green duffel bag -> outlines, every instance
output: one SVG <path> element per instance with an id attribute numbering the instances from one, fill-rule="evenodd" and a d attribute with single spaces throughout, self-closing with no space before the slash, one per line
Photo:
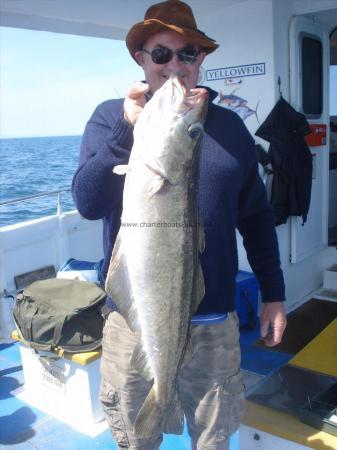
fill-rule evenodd
<path id="1" fill-rule="evenodd" d="M 105 302 L 106 294 L 104 290 L 96 284 L 84 281 L 55 278 L 34 282 L 18 294 L 13 310 L 14 320 L 20 337 L 28 345 L 38 351 L 51 351 L 58 350 L 75 353 L 91 351 L 99 347 L 102 339 L 103 320 L 101 309 Z"/>

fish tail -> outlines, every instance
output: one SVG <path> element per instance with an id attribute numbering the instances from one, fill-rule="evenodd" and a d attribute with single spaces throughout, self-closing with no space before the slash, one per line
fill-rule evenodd
<path id="1" fill-rule="evenodd" d="M 177 434 L 182 434 L 184 421 L 183 416 L 183 411 L 177 393 L 175 393 L 173 402 L 168 410 L 164 412 L 156 400 L 156 389 L 153 385 L 136 418 L 133 431 L 136 436 L 140 438 L 149 438 L 159 431 L 160 433 Z"/>

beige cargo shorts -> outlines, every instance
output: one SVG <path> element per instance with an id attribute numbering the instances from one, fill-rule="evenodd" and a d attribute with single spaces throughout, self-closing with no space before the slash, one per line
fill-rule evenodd
<path id="1" fill-rule="evenodd" d="M 221 323 L 208 325 L 191 325 L 192 358 L 181 367 L 178 378 L 179 397 L 184 411 L 193 450 L 229 450 L 229 438 L 239 426 L 243 415 L 245 394 L 240 367 L 239 329 L 237 313 L 228 313 L 228 318 Z M 135 419 L 153 383 L 145 380 L 130 365 L 130 358 L 140 337 L 138 333 L 132 333 L 123 318 L 116 312 L 111 312 L 107 317 L 103 334 L 103 349 L 101 363 L 101 372 L 102 376 L 100 398 L 113 435 L 119 449 L 158 450 L 162 441 L 160 429 L 149 439 L 136 438 L 132 431 Z"/>

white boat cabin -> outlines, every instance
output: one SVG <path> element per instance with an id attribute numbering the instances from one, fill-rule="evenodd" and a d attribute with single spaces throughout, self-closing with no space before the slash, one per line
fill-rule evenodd
<path id="1" fill-rule="evenodd" d="M 219 49 L 204 60 L 199 82 L 219 92 L 215 102 L 232 109 L 241 116 L 257 144 L 268 150 L 269 143 L 255 136 L 255 132 L 269 114 L 281 95 L 298 111 L 304 114 L 313 130 L 309 142 L 314 164 L 310 207 L 307 222 L 303 225 L 300 217 L 292 217 L 284 224 L 277 227 L 282 266 L 286 282 L 287 312 L 291 311 L 316 294 L 337 301 L 337 272 L 332 277 L 327 285 L 323 285 L 324 272 L 337 263 L 337 116 L 331 113 L 330 96 L 330 65 L 337 65 L 337 0 L 186 0 L 193 8 L 199 28 L 210 34 L 220 45 Z M 100 221 L 86 221 L 76 211 L 65 213 L 60 212 L 56 215 L 0 228 L 0 295 L 15 291 L 14 277 L 48 266 L 54 266 L 56 270 L 70 257 L 81 260 L 98 261 L 103 255 Z M 1 26 L 123 40 L 130 26 L 143 18 L 144 12 L 154 1 L 62 0 L 1 0 Z M 262 426 L 258 438 L 251 423 L 242 432 L 242 442 L 250 442 L 249 446 L 239 444 L 242 450 L 260 448 L 270 449 L 335 448 L 293 442 L 284 438 L 276 440 L 277 431 L 272 432 L 273 439 Z M 0 338 L 7 340 L 12 327 L 8 300 L 0 303 L 1 323 Z M 239 268 L 251 272 L 241 240 L 238 234 Z M 272 177 L 261 172 L 269 191 Z M 87 58 L 90 65 L 94 62 L 94 54 Z"/>

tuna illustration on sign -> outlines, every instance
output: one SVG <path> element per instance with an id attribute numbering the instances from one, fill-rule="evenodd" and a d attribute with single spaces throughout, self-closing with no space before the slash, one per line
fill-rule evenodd
<path id="1" fill-rule="evenodd" d="M 113 171 L 119 175 L 126 174 L 123 197 L 122 223 L 113 251 L 106 281 L 106 291 L 113 299 L 132 331 L 141 331 L 141 343 L 135 348 L 130 362 L 142 376 L 153 384 L 137 416 L 134 426 L 134 433 L 139 437 L 150 437 L 157 426 L 167 433 L 183 433 L 183 412 L 177 396 L 177 373 L 188 349 L 190 321 L 204 295 L 204 282 L 199 256 L 204 247 L 204 230 L 198 216 L 197 194 L 198 190 L 200 147 L 209 94 L 201 87 L 188 92 L 176 77 L 172 75 L 156 93 L 145 106 L 136 123 L 134 130 L 134 142 L 128 166 L 116 166 Z M 166 224 L 176 224 L 177 226 L 162 226 Z M 131 223 L 139 226 L 127 227 Z"/>
<path id="2" fill-rule="evenodd" d="M 219 92 L 219 97 L 218 104 L 228 109 L 233 111 L 238 114 L 241 118 L 243 120 L 247 119 L 250 115 L 255 115 L 258 123 L 260 124 L 257 114 L 258 105 L 260 104 L 258 100 L 255 110 L 251 109 L 248 105 L 248 101 L 247 100 L 236 95 L 233 94 L 239 89 L 236 89 L 228 95 L 224 95 L 222 91 Z"/>
<path id="3" fill-rule="evenodd" d="M 242 84 L 242 79 L 238 78 L 228 78 L 230 79 L 225 79 L 224 81 L 224 85 L 227 86 L 231 86 L 235 85 Z"/>

